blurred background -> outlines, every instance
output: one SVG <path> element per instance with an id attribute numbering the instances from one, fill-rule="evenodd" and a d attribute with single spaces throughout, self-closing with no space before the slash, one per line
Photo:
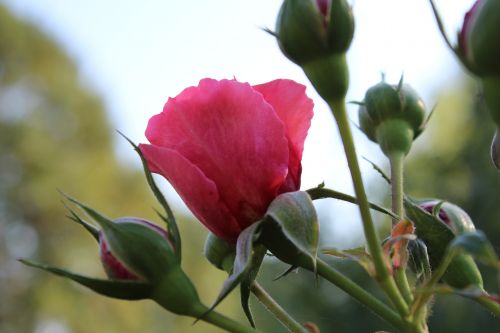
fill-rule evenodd
<path id="1" fill-rule="evenodd" d="M 66 219 L 58 188 L 97 208 L 110 217 L 139 216 L 155 220 L 155 202 L 144 181 L 137 156 L 115 132 L 117 128 L 136 142 L 145 142 L 144 131 L 149 117 L 160 112 L 166 99 L 205 77 L 232 78 L 257 84 L 283 76 L 307 84 L 304 74 L 281 54 L 274 39 L 260 28 L 273 27 L 281 0 L 148 1 L 0 0 L 0 333 L 174 332 L 213 333 L 221 331 L 201 322 L 168 314 L 149 301 L 125 302 L 104 298 L 65 280 L 23 266 L 15 260 L 23 256 L 93 276 L 104 276 L 95 242 L 80 227 Z M 352 83 L 348 100 L 362 100 L 365 90 L 378 82 L 382 71 L 390 82 L 397 82 L 401 75 L 422 94 L 429 108 L 437 107 L 429 127 L 417 141 L 407 162 L 406 192 L 415 197 L 436 197 L 454 202 L 464 208 L 495 245 L 500 244 L 499 176 L 488 159 L 493 127 L 481 101 L 476 83 L 464 72 L 439 35 L 427 1 L 393 0 L 358 0 L 353 4 L 357 23 L 355 39 L 348 56 Z M 269 259 L 265 263 L 259 280 L 299 321 L 314 321 L 325 332 L 369 332 L 392 329 L 336 288 L 322 283 L 310 289 L 315 277 L 302 271 L 275 282 L 271 280 L 287 267 Z M 346 164 L 331 115 L 310 85 L 307 92 L 315 101 L 315 116 L 305 147 L 303 183 L 304 190 L 325 181 L 328 187 L 352 193 Z M 213 302 L 225 277 L 201 256 L 206 230 L 196 222 L 166 182 L 158 178 L 176 211 L 184 241 L 183 264 L 207 304 Z M 500 332 L 500 321 L 469 300 L 448 296 L 437 299 L 430 322 L 432 332 L 489 332 Z M 347 204 L 325 200 L 317 203 L 322 231 L 321 246 L 351 248 L 364 243 L 357 209 Z M 437 1 L 452 40 L 473 0 Z M 387 186 L 367 162 L 362 165 L 371 200 L 388 205 Z M 356 131 L 359 154 L 387 168 L 379 148 Z M 286 332 L 256 301 L 252 300 L 258 326 L 265 332 Z M 367 288 L 378 289 L 354 262 L 333 262 L 337 267 Z M 220 311 L 244 322 L 236 292 L 220 305 Z M 481 265 L 489 291 L 498 292 L 498 280 L 494 273 Z M 387 221 L 377 215 L 381 233 L 387 232 Z M 355 106 L 349 112 L 354 123 L 358 122 Z"/>

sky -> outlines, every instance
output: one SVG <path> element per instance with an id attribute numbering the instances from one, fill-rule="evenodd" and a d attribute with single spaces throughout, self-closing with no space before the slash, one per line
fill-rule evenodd
<path id="1" fill-rule="evenodd" d="M 33 22 L 57 41 L 79 65 L 82 81 L 102 97 L 109 112 L 109 120 L 113 128 L 120 130 L 136 142 L 146 142 L 144 132 L 149 118 L 160 112 L 168 97 L 176 96 L 186 87 L 196 85 L 201 78 L 210 77 L 218 79 L 233 78 L 253 84 L 263 83 L 278 78 L 290 78 L 308 86 L 307 93 L 315 101 L 315 115 L 304 150 L 302 188 L 307 189 L 325 181 L 328 187 L 348 193 L 353 192 L 347 167 L 335 125 L 327 106 L 314 91 L 299 67 L 288 61 L 281 53 L 274 38 L 263 31 L 264 26 L 273 29 L 281 0 L 77 0 L 0 0 L 18 15 Z M 351 86 L 346 100 L 362 100 L 366 89 L 380 81 L 381 73 L 385 73 L 387 82 L 396 83 L 403 73 L 406 82 L 420 92 L 429 108 L 436 104 L 441 91 L 449 86 L 455 74 L 462 70 L 457 61 L 446 47 L 439 33 L 428 0 L 351 0 L 356 21 L 356 32 L 348 57 L 350 68 Z M 347 247 L 346 239 L 361 239 L 361 227 L 356 207 L 325 201 L 318 204 L 321 220 L 343 219 L 330 229 L 333 243 L 339 247 Z M 472 6 L 473 0 L 435 0 L 441 12 L 449 35 L 454 40 L 465 13 Z M 384 160 L 379 149 L 354 128 L 359 155 L 384 165 Z M 123 140 L 116 136 L 117 153 L 123 163 L 140 166 L 135 154 Z M 361 163 L 366 180 L 376 176 L 368 163 Z M 350 105 L 348 111 L 353 123 L 357 122 L 356 106 Z M 165 190 L 175 203 L 181 203 L 167 184 Z"/>

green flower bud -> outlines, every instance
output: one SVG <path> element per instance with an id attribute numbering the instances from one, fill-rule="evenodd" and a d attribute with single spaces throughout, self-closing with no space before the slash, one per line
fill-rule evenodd
<path id="1" fill-rule="evenodd" d="M 423 209 L 432 214 L 435 208 L 438 204 L 442 203 L 439 210 L 436 214 L 440 220 L 450 228 L 455 235 L 459 235 L 465 232 L 472 232 L 476 230 L 471 218 L 463 209 L 458 206 L 448 202 L 444 202 L 437 200 L 427 200 L 419 204 Z"/>
<path id="2" fill-rule="evenodd" d="M 282 6 L 277 20 L 276 31 L 280 48 L 289 59 L 297 64 L 302 65 L 308 62 L 335 54 L 345 53 L 349 47 L 353 37 L 354 31 L 354 20 L 351 9 L 345 0 L 285 0 Z"/>
<path id="3" fill-rule="evenodd" d="M 442 203 L 441 207 L 435 207 L 441 202 L 438 200 L 427 200 L 420 203 L 420 207 L 431 214 L 435 214 L 441 222 L 448 226 L 455 236 L 465 233 L 475 231 L 474 225 L 468 214 L 461 208 L 453 204 L 446 202 Z M 483 282 L 481 274 L 471 255 L 461 254 L 454 258 L 448 267 L 443 277 L 443 281 L 455 288 L 465 288 L 471 286 L 477 286 L 482 288 Z M 427 244 L 431 258 L 431 262 L 439 260 L 442 258 L 432 258 L 436 253 L 437 249 L 433 247 L 433 244 Z M 445 247 L 449 245 L 445 242 L 437 245 Z M 435 211 L 438 208 L 439 210 Z"/>
<path id="4" fill-rule="evenodd" d="M 359 109 L 359 121 L 361 130 L 373 141 L 379 143 L 383 152 L 388 156 L 393 153 L 397 152 L 406 155 L 410 150 L 413 140 L 422 132 L 424 128 L 426 108 L 424 102 L 418 95 L 415 90 L 408 85 L 390 85 L 382 81 L 368 90 L 362 103 Z"/>
<path id="5" fill-rule="evenodd" d="M 229 273 L 231 272 L 236 252 L 235 246 L 230 244 L 214 235 L 213 233 L 209 233 L 205 242 L 204 250 L 204 254 L 210 263 L 216 267 Z"/>
<path id="6" fill-rule="evenodd" d="M 459 50 L 462 59 L 471 70 L 477 75 L 481 77 L 500 75 L 500 45 L 499 41 L 500 27 L 500 20 L 497 18 L 500 13 L 500 1 L 496 0 L 478 0 L 465 16 L 463 26 L 459 36 Z"/>

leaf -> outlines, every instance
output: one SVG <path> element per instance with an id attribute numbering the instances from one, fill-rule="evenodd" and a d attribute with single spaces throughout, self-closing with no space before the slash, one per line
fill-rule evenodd
<path id="1" fill-rule="evenodd" d="M 130 281 L 116 281 L 99 279 L 87 277 L 58 268 L 46 265 L 23 259 L 18 260 L 28 266 L 34 267 L 54 274 L 63 277 L 67 278 L 94 291 L 102 295 L 114 298 L 126 300 L 139 300 L 149 298 L 152 292 L 152 288 L 150 284 L 142 282 Z"/>
<path id="2" fill-rule="evenodd" d="M 263 228 L 261 239 L 266 247 L 276 256 L 281 260 L 289 264 L 294 266 L 310 268 L 315 271 L 319 238 L 319 225 L 316 212 L 310 196 L 306 192 L 300 191 L 281 194 L 269 206 L 264 219 Z"/>
<path id="3" fill-rule="evenodd" d="M 381 167 L 380 167 L 376 164 L 368 159 L 364 157 L 363 158 L 363 159 L 372 165 L 373 169 L 375 169 L 382 177 L 388 184 L 391 184 L 391 180 L 389 176 L 383 171 Z"/>
<path id="4" fill-rule="evenodd" d="M 66 198 L 81 208 L 100 225 L 112 253 L 129 269 L 138 275 L 152 282 L 162 279 L 165 274 L 167 274 L 170 267 L 180 265 L 171 244 L 161 235 L 157 232 L 141 224 L 131 223 L 115 223 L 95 210 L 66 195 Z"/>
<path id="5" fill-rule="evenodd" d="M 321 252 L 324 254 L 336 257 L 337 258 L 353 260 L 363 267 L 371 277 L 376 277 L 376 271 L 371 257 L 366 251 L 365 247 L 360 247 L 356 248 L 343 250 L 332 248 L 323 249 Z"/>
<path id="6" fill-rule="evenodd" d="M 350 195 L 330 189 L 322 187 L 319 187 L 306 190 L 312 200 L 322 199 L 327 198 L 331 198 L 355 204 L 358 204 L 358 199 Z M 399 218 L 398 216 L 389 210 L 378 205 L 373 203 L 369 203 L 370 207 L 375 210 L 394 218 Z"/>
<path id="7" fill-rule="evenodd" d="M 500 263 L 494 250 L 492 244 L 488 240 L 485 235 L 482 231 L 476 231 L 474 232 L 468 232 L 460 235 L 455 238 L 451 243 L 449 247 L 449 251 L 459 251 L 467 253 L 486 264 L 500 269 Z"/>
<path id="8" fill-rule="evenodd" d="M 207 312 L 211 311 L 235 288 L 244 281 L 245 286 L 254 279 L 260 267 L 261 263 L 266 251 L 265 247 L 253 245 L 260 232 L 261 222 L 258 222 L 251 225 L 241 232 L 237 240 L 236 249 L 236 255 L 232 273 L 226 280 L 218 296 L 213 304 Z M 248 296 L 243 288 L 241 298 L 243 308 L 251 324 L 254 325 L 253 319 L 248 306 Z"/>
<path id="9" fill-rule="evenodd" d="M 418 206 L 417 201 L 405 197 L 405 208 L 407 217 L 414 223 L 417 236 L 426 244 L 430 264 L 433 269 L 437 269 L 443 260 L 447 252 L 448 245 L 452 242 L 455 236 L 449 227 L 439 219 Z M 464 254 L 459 254 L 452 260 L 443 277 L 444 281 L 454 287 L 459 288 L 463 288 L 472 285 L 482 285 L 482 278 L 480 273 L 472 258 Z"/>
<path id="10" fill-rule="evenodd" d="M 118 131 L 121 136 L 130 143 L 141 159 L 146 179 L 154 195 L 160 204 L 163 208 L 166 214 L 166 216 L 159 214 L 162 219 L 164 220 L 167 225 L 167 229 L 170 236 L 174 244 L 175 252 L 179 262 L 181 262 L 182 253 L 181 252 L 181 239 L 180 234 L 175 218 L 171 209 L 167 201 L 158 187 L 155 182 L 146 160 L 138 146 L 132 141 L 122 133 Z"/>

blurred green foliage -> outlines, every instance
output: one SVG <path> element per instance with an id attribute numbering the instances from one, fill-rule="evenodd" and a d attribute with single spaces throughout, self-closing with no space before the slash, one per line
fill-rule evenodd
<path id="1" fill-rule="evenodd" d="M 113 139 L 121 139 L 110 127 L 101 99 L 88 85 L 82 82 L 77 67 L 61 48 L 33 25 L 21 21 L 0 5 L 0 333 L 110 332 L 216 332 L 220 331 L 203 323 L 192 326 L 193 319 L 176 317 L 165 312 L 149 301 L 130 303 L 107 299 L 54 276 L 25 267 L 15 260 L 19 257 L 27 257 L 93 276 L 104 276 L 98 257 L 98 247 L 82 228 L 65 218 L 66 212 L 56 189 L 62 190 L 91 205 L 110 217 L 139 216 L 159 221 L 152 208 L 156 205 L 140 170 L 140 163 L 130 166 L 119 162 L 114 154 Z M 201 295 L 207 304 L 214 300 L 224 276 L 209 265 L 201 255 L 206 231 L 198 224 L 181 218 L 181 229 L 185 238 L 184 266 L 200 289 Z M 221 310 L 242 317 L 232 299 L 222 305 Z"/>
<path id="2" fill-rule="evenodd" d="M 172 316 L 148 301 L 132 303 L 107 299 L 54 276 L 22 266 L 16 261 L 16 257 L 27 257 L 64 267 L 93 276 L 103 276 L 95 243 L 80 227 L 64 218 L 65 211 L 56 188 L 60 188 L 111 217 L 136 216 L 157 220 L 151 207 L 156 206 L 137 164 L 131 166 L 117 160 L 114 154 L 113 140 L 119 138 L 111 129 L 101 100 L 89 86 L 81 81 L 78 69 L 61 48 L 33 25 L 20 21 L 0 5 L 0 332 L 6 333 L 169 332 L 221 332 L 201 322 L 193 326 L 192 319 Z M 486 232 L 493 244 L 500 244 L 499 174 L 490 164 L 488 151 L 493 128 L 486 112 L 476 98 L 475 84 L 460 78 L 454 82 L 465 82 L 462 86 L 454 87 L 442 98 L 429 127 L 417 141 L 409 160 L 406 176 L 407 193 L 417 197 L 437 197 L 456 203 L 470 213 L 478 228 Z M 265 262 L 259 280 L 281 304 L 302 322 L 316 322 L 323 332 L 371 332 L 391 329 L 388 325 L 337 289 L 319 280 L 315 289 L 316 277 L 304 272 L 293 273 L 277 281 L 272 279 L 288 267 L 271 258 Z M 452 296 L 437 299 L 430 323 L 432 332 L 475 332 L 480 324 L 482 332 L 500 332 L 500 321 L 471 301 Z M 183 266 L 198 288 L 202 298 L 208 304 L 214 300 L 225 276 L 208 264 L 201 254 L 206 231 L 199 225 L 180 217 L 180 225 L 184 248 Z M 370 290 L 379 290 L 360 267 L 350 262 L 332 261 L 333 265 Z M 258 326 L 265 332 L 287 332 L 252 298 Z M 219 306 L 220 311 L 244 322 L 236 292 Z M 499 292 L 497 274 L 482 266 L 488 290 Z M 324 236 L 324 246 L 332 246 Z"/>

